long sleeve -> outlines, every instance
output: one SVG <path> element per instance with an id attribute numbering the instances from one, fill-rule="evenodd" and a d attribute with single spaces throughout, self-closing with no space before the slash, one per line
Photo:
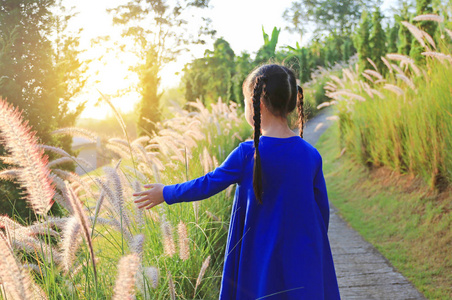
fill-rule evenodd
<path id="1" fill-rule="evenodd" d="M 163 190 L 163 196 L 166 203 L 170 205 L 176 203 L 183 202 L 187 202 L 205 199 L 210 197 L 226 188 L 231 184 L 240 182 L 243 171 L 243 159 L 241 145 L 232 151 L 223 163 L 219 167 L 203 176 L 193 180 L 178 184 L 170 185 L 165 186 Z"/>
<path id="2" fill-rule="evenodd" d="M 319 153 L 320 165 L 315 176 L 314 181 L 314 192 L 315 200 L 319 208 L 327 230 L 328 230 L 330 212 L 329 209 L 329 204 L 327 192 L 326 185 L 323 173 L 323 167 L 322 158 Z"/>

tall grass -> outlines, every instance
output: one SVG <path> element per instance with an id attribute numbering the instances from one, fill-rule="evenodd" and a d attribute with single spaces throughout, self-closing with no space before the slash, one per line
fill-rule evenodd
<path id="1" fill-rule="evenodd" d="M 389 54 L 381 58 L 388 68 L 387 76 L 383 78 L 381 69 L 366 70 L 361 74 L 357 72 L 358 68 L 349 67 L 343 70 L 342 78 L 332 78 L 325 93 L 337 103 L 343 146 L 364 164 L 378 166 L 385 165 L 401 173 L 410 173 L 421 177 L 434 188 L 440 191 L 452 182 L 452 112 L 451 89 L 450 80 L 452 73 L 452 58 L 450 54 L 450 44 L 443 39 L 438 46 L 420 29 L 408 23 L 403 25 L 408 27 L 418 40 L 425 41 L 425 64 L 417 66 L 411 58 L 398 54 Z M 436 52 L 430 49 L 437 47 Z"/>
<path id="2" fill-rule="evenodd" d="M 11 128 L 22 130 L 23 134 L 11 141 L 3 137 L 13 159 L 18 144 L 27 151 L 31 144 L 36 155 L 26 161 L 31 165 L 41 166 L 35 171 L 39 174 L 33 182 L 23 182 L 21 173 L 31 172 L 29 167 L 15 160 L 12 168 L 1 173 L 3 177 L 30 185 L 51 184 L 43 186 L 51 198 L 35 197 L 36 189 L 25 195 L 30 204 L 42 218 L 34 224 L 24 226 L 5 216 L 0 217 L 0 243 L 4 259 L 0 259 L 0 298 L 16 299 L 35 299 L 37 294 L 49 299 L 111 299 L 125 299 L 135 296 L 141 299 L 193 299 L 218 298 L 227 232 L 227 220 L 232 206 L 231 189 L 201 202 L 185 203 L 172 206 L 162 205 L 146 212 L 137 209 L 132 194 L 140 190 L 143 184 L 154 182 L 169 184 L 192 179 L 214 169 L 242 139 L 250 134 L 250 130 L 234 104 L 227 105 L 220 100 L 208 109 L 199 102 L 191 103 L 190 111 L 174 107 L 175 118 L 157 124 L 157 131 L 151 136 L 141 137 L 129 142 L 127 137 L 105 139 L 100 150 L 115 157 L 110 165 L 81 176 L 58 169 L 58 164 L 72 160 L 79 164 L 84 163 L 60 149 L 43 145 L 39 146 L 29 143 L 33 135 L 21 119 L 20 113 L 2 99 L 0 108 L 9 113 L 2 114 L 5 124 L 13 124 Z M 66 216 L 57 218 L 48 215 L 47 199 L 58 202 L 66 211 Z M 96 133 L 85 130 L 61 129 L 54 133 L 96 137 Z M 40 149 L 54 152 L 62 156 L 49 163 Z M 15 273 L 22 274 L 21 280 L 10 283 Z M 17 268 L 9 270 L 7 265 L 17 263 Z M 6 135 L 3 127 L 1 134 Z"/>

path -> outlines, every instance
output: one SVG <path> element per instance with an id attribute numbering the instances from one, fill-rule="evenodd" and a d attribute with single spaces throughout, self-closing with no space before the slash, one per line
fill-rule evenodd
<path id="1" fill-rule="evenodd" d="M 341 296 L 343 300 L 354 299 L 361 299 L 365 300 L 376 299 L 392 300 L 407 299 L 425 299 L 412 285 L 406 278 L 395 270 L 386 258 L 381 255 L 371 244 L 367 242 L 339 216 L 335 207 L 331 206 L 329 232 L 328 231 Z M 331 115 L 332 109 L 328 108 L 323 110 L 321 114 L 308 121 L 304 130 L 304 139 L 314 146 L 320 136 L 334 121 L 327 120 L 327 116 Z"/>

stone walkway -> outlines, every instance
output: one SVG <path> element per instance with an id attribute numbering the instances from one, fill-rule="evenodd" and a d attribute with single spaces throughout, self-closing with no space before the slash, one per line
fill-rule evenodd
<path id="1" fill-rule="evenodd" d="M 365 300 L 376 299 L 392 300 L 407 299 L 426 299 L 413 286 L 406 278 L 395 270 L 386 258 L 381 255 L 371 244 L 367 242 L 339 216 L 335 207 L 331 206 L 330 223 L 328 232 L 341 296 L 343 300 L 354 299 L 361 299 Z M 334 121 L 327 120 L 327 116 L 331 115 L 332 109 L 328 108 L 323 110 L 320 114 L 307 122 L 304 131 L 304 139 L 314 146 L 320 136 Z"/>

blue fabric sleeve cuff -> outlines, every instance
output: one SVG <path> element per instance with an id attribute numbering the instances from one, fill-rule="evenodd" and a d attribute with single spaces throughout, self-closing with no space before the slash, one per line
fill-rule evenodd
<path id="1" fill-rule="evenodd" d="M 171 204 L 177 203 L 176 198 L 175 200 L 173 189 L 174 189 L 174 185 L 168 185 L 163 188 L 163 193 L 164 201 L 169 205 L 173 205 Z"/>

